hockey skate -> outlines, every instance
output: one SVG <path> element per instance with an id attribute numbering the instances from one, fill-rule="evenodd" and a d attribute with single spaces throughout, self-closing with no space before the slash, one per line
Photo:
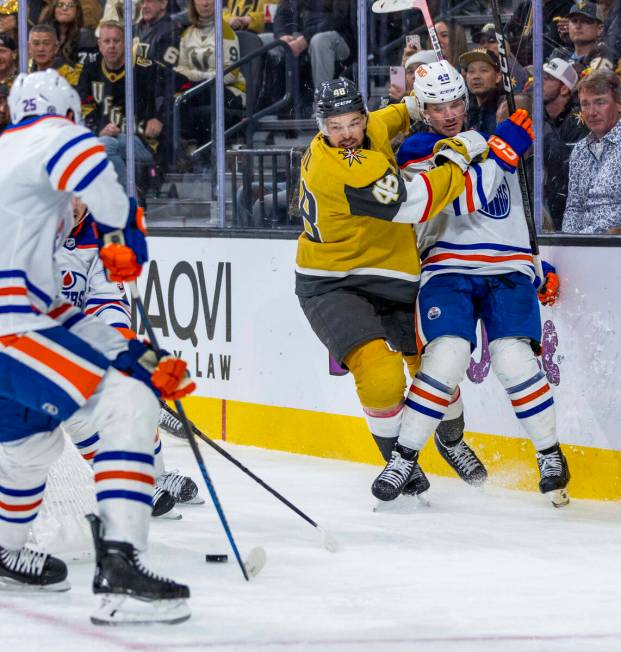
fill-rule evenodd
<path id="1" fill-rule="evenodd" d="M 156 483 L 152 498 L 152 517 L 173 520 L 178 520 L 182 518 L 182 516 L 178 511 L 174 509 L 176 502 L 174 498 L 171 494 Z"/>
<path id="2" fill-rule="evenodd" d="M 566 487 L 570 479 L 570 475 L 566 459 L 561 449 L 559 443 L 542 451 L 538 451 L 536 455 L 537 462 L 541 478 L 539 484 L 540 491 L 550 498 L 554 507 L 562 507 L 567 505 L 570 501 Z"/>
<path id="3" fill-rule="evenodd" d="M 169 493 L 178 504 L 204 504 L 204 500 L 198 493 L 198 488 L 195 482 L 189 476 L 184 476 L 176 471 L 170 471 L 164 473 L 156 479 L 156 486 Z"/>
<path id="4" fill-rule="evenodd" d="M 158 427 L 160 428 L 169 434 L 179 438 L 185 439 L 185 434 L 182 422 L 167 410 L 167 407 L 162 406 L 160 412 Z"/>
<path id="5" fill-rule="evenodd" d="M 42 591 L 66 591 L 71 588 L 67 579 L 67 566 L 62 560 L 42 552 L 25 547 L 13 552 L 0 546 L 0 591 L 15 591 L 19 592 Z"/>
<path id="6" fill-rule="evenodd" d="M 410 479 L 417 465 L 418 451 L 407 448 L 397 443 L 385 468 L 376 479 L 372 486 L 372 494 L 381 501 L 391 501 L 396 499 L 400 495 Z"/>
<path id="7" fill-rule="evenodd" d="M 427 490 L 431 487 L 429 481 L 420 465 L 416 464 L 410 476 L 410 478 L 403 488 L 401 495 L 393 501 L 387 501 L 379 500 L 373 509 L 374 512 L 409 513 L 416 510 L 420 506 L 428 507 L 430 503 L 426 495 Z"/>
<path id="8" fill-rule="evenodd" d="M 485 467 L 476 454 L 463 439 L 463 433 L 457 441 L 450 442 L 444 442 L 437 431 L 434 438 L 436 448 L 442 457 L 464 482 L 472 486 L 478 487 L 483 485 L 487 479 L 487 472 Z"/>
<path id="9" fill-rule="evenodd" d="M 103 527 L 100 517 L 90 513 L 87 517 L 91 525 L 96 553 L 96 564 L 93 585 L 93 593 L 103 596 L 100 605 L 91 617 L 91 623 L 99 625 L 135 624 L 165 623 L 172 624 L 183 622 L 191 616 L 186 600 L 190 595 L 189 587 L 156 575 L 144 567 L 134 546 L 128 542 L 106 541 L 102 539 Z"/>

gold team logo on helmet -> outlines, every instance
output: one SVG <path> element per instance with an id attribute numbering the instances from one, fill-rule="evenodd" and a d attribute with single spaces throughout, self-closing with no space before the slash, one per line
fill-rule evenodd
<path id="1" fill-rule="evenodd" d="M 345 148 L 339 152 L 342 156 L 344 161 L 348 161 L 350 167 L 356 162 L 362 165 L 362 160 L 367 158 L 362 152 L 356 149 L 351 149 Z"/>

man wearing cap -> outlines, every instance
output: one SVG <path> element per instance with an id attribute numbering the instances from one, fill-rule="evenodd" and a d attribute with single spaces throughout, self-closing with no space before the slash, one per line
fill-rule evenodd
<path id="1" fill-rule="evenodd" d="M 501 80 L 500 63 L 497 55 L 491 50 L 484 48 L 477 48 L 461 55 L 459 61 L 464 72 L 464 76 L 470 96 L 470 100 L 468 112 L 468 123 L 470 128 L 489 135 L 494 132 L 496 125 L 496 113 L 501 93 L 499 85 Z"/>
<path id="2" fill-rule="evenodd" d="M 613 69 L 614 53 L 605 43 L 602 39 L 604 25 L 598 13 L 598 8 L 595 3 L 580 0 L 572 6 L 569 15 L 569 38 L 574 47 L 573 52 L 568 52 L 562 48 L 558 48 L 552 53 L 551 58 L 557 57 L 567 59 L 575 65 L 579 73 L 588 68 L 595 69 L 607 68 Z"/>
<path id="3" fill-rule="evenodd" d="M 514 91 L 518 92 L 522 90 L 528 81 L 528 74 L 518 61 L 511 51 L 509 42 L 505 40 L 505 46 L 512 83 Z M 498 57 L 498 43 L 494 24 L 489 23 L 484 25 L 480 32 L 474 34 L 472 39 L 478 46 L 494 52 Z"/>
<path id="4" fill-rule="evenodd" d="M 544 64 L 543 89 L 543 97 L 545 113 L 544 142 L 544 164 L 546 176 L 544 187 L 544 198 L 555 230 L 561 230 L 562 220 L 566 202 L 569 165 L 569 159 L 573 146 L 588 134 L 588 130 L 580 116 L 579 108 L 576 104 L 573 91 L 578 81 L 578 76 L 573 65 L 569 62 L 559 58 L 555 58 Z"/>
<path id="5" fill-rule="evenodd" d="M 4 33 L 0 33 L 0 84 L 6 85 L 10 90 L 10 88 L 17 73 L 16 66 L 17 53 L 16 50 L 16 44 L 13 38 L 8 34 Z"/>

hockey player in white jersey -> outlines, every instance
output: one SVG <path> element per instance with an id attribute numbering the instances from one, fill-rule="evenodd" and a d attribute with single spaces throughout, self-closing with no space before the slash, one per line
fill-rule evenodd
<path id="1" fill-rule="evenodd" d="M 123 284 L 110 281 L 107 277 L 102 262 L 98 255 L 95 221 L 84 203 L 76 197 L 73 201 L 73 229 L 55 256 L 61 280 L 63 296 L 86 314 L 99 318 L 129 339 L 137 337 L 131 328 L 130 307 Z M 152 513 L 153 517 L 181 518 L 181 514 L 174 508 L 176 504 L 199 504 L 204 502 L 198 494 L 198 487 L 191 478 L 172 471 L 166 471 L 161 440 L 156 429 L 153 454 L 156 479 L 152 502 Z M 78 415 L 64 422 L 63 427 L 87 462 L 91 465 L 100 445 L 100 438 L 96 431 L 83 431 Z"/>
<path id="2" fill-rule="evenodd" d="M 41 505 L 48 468 L 63 450 L 59 424 L 78 413 L 97 427 L 102 444 L 94 462 L 98 516 L 90 515 L 96 554 L 94 592 L 103 596 L 100 606 L 90 619 L 97 624 L 128 622 L 179 622 L 189 617 L 189 587 L 155 575 L 144 567 L 138 553 L 146 549 L 153 482 L 153 436 L 159 415 L 159 398 L 178 398 L 193 390 L 184 362 L 168 356 L 158 359 L 151 347 L 135 340 L 129 342 L 100 320 L 89 318 L 69 303 L 55 300 L 59 290 L 53 254 L 65 239 L 72 226 L 71 194 L 79 196 L 90 208 L 97 221 L 99 254 L 112 280 L 134 281 L 148 257 L 143 219 L 137 205 L 125 195 L 98 139 L 78 124 L 81 104 L 75 91 L 53 70 L 18 76 L 8 97 L 12 123 L 0 137 L 0 156 L 5 163 L 0 170 L 3 199 L 0 209 L 0 472 L 0 581 L 4 587 L 66 590 L 67 567 L 60 559 L 25 548 L 28 531 Z M 92 344 L 106 348 L 105 356 Z"/>
<path id="3" fill-rule="evenodd" d="M 494 197 L 478 207 L 474 200 L 481 192 L 481 170 L 473 165 L 476 175 L 469 190 L 433 220 L 416 227 L 422 267 L 421 286 L 416 306 L 417 337 L 422 363 L 408 394 L 399 440 L 386 467 L 373 484 L 372 492 L 380 500 L 392 500 L 398 496 L 425 442 L 434 432 L 447 410 L 455 389 L 463 379 L 476 343 L 476 323 L 480 318 L 486 327 L 493 370 L 507 392 L 515 413 L 533 442 L 541 477 L 539 486 L 542 493 L 549 494 L 555 506 L 566 505 L 569 471 L 556 434 L 553 396 L 545 375 L 538 365 L 536 355 L 540 351 L 541 325 L 537 295 L 533 283 L 535 274 L 516 171 L 519 157 L 532 143 L 531 121 L 525 111 L 519 110 L 500 124 L 489 140 L 490 156 L 505 173 Z M 466 87 L 460 74 L 446 62 L 423 65 L 415 75 L 414 90 L 420 113 L 429 127 L 429 132 L 414 135 L 404 142 L 397 159 L 405 177 L 431 169 L 434 163 L 434 149 L 438 141 L 456 136 L 463 128 L 467 107 Z"/>

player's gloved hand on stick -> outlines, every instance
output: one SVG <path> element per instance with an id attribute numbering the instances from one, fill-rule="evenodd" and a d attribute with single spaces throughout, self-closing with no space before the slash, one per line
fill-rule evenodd
<path id="1" fill-rule="evenodd" d="M 96 224 L 100 257 L 110 280 L 120 282 L 128 282 L 136 280 L 141 272 L 142 266 L 148 259 L 148 255 L 146 239 L 146 227 L 143 208 L 137 206 L 135 198 L 130 198 L 130 204 L 129 215 L 126 226 L 122 229 L 110 227 L 99 223 Z"/>
<path id="2" fill-rule="evenodd" d="M 488 154 L 488 146 L 487 142 L 483 136 L 474 130 L 458 133 L 455 137 L 445 138 L 437 141 L 433 149 L 434 157 L 433 161 L 436 166 L 440 165 L 448 161 L 455 163 L 465 172 L 470 164 L 482 161 L 484 161 Z"/>
<path id="3" fill-rule="evenodd" d="M 542 266 L 544 277 L 543 283 L 540 283 L 537 289 L 537 294 L 539 301 L 542 305 L 553 306 L 559 295 L 559 291 L 560 287 L 559 280 L 555 267 L 545 261 L 542 261 Z M 535 282 L 539 282 L 538 277 Z"/>
<path id="4" fill-rule="evenodd" d="M 490 152 L 489 157 L 494 160 L 503 170 L 514 173 L 519 164 L 520 157 L 524 155 L 531 145 L 534 139 L 534 133 L 532 129 L 532 122 L 526 110 L 518 109 L 507 119 L 498 124 L 494 133 L 488 140 Z"/>
<path id="5" fill-rule="evenodd" d="M 128 348 L 119 354 L 112 364 L 115 368 L 143 382 L 152 389 L 158 397 L 164 400 L 177 400 L 193 392 L 197 388 L 187 370 L 187 364 L 184 360 L 174 357 L 164 350 L 160 350 L 160 358 L 149 342 L 133 339 L 128 342 Z"/>

